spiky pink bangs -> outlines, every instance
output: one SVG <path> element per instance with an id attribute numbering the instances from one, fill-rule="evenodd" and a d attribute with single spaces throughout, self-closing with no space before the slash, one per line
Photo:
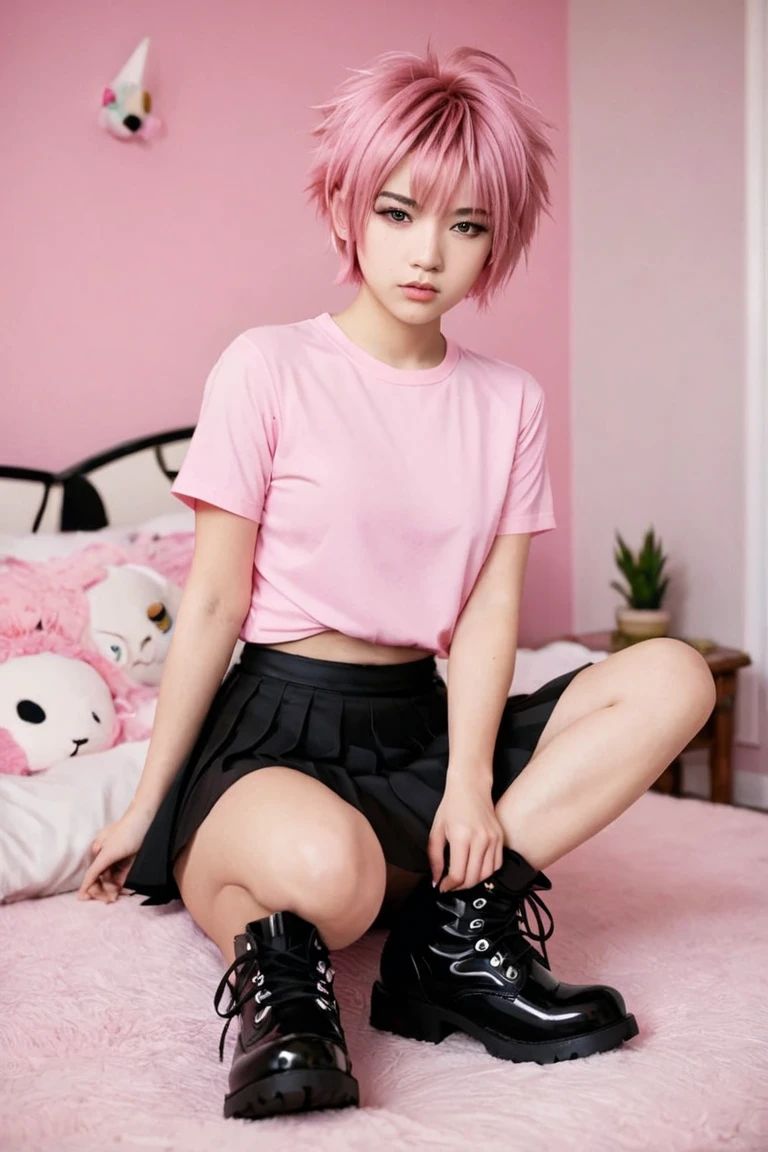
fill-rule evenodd
<path id="1" fill-rule="evenodd" d="M 475 48 L 459 47 L 440 62 L 430 47 L 423 58 L 411 53 L 389 52 L 378 57 L 370 68 L 356 71 L 342 84 L 333 100 L 318 107 L 324 117 L 312 133 L 319 139 L 307 189 L 322 219 L 331 225 L 330 202 L 337 191 L 345 208 L 348 240 L 333 240 L 343 260 L 336 284 L 363 280 L 355 251 L 385 177 L 411 153 L 411 197 L 440 214 L 447 211 L 464 173 L 468 175 L 475 205 L 490 212 L 494 232 L 489 262 L 470 292 L 482 308 L 502 288 L 533 239 L 540 212 L 548 209 L 550 201 L 544 165 L 554 157 L 543 131 L 549 127 L 529 98 L 520 91 L 512 71 L 495 56 Z"/>

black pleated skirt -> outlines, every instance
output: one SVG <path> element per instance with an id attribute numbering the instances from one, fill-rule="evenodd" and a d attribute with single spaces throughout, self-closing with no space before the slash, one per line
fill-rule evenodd
<path id="1" fill-rule="evenodd" d="M 430 871 L 426 847 L 434 815 L 443 795 L 448 763 L 447 690 L 432 657 L 401 665 L 361 665 L 319 660 L 246 643 L 240 659 L 220 685 L 190 757 L 177 776 L 149 828 L 124 886 L 149 898 L 145 903 L 157 904 L 180 898 L 172 870 L 174 861 L 224 792 L 242 776 L 266 766 L 284 765 L 314 777 L 365 815 L 380 841 L 386 861 L 403 869 L 424 873 Z M 548 682 L 532 694 L 509 697 L 499 726 L 493 766 L 493 798 L 495 803 L 528 763 L 555 705 L 580 668 Z"/>

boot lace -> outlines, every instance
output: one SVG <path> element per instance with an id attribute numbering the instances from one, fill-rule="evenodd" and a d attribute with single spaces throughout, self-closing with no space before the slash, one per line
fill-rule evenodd
<path id="1" fill-rule="evenodd" d="M 324 948 L 315 937 L 314 948 L 317 954 L 315 959 L 307 956 L 306 943 L 300 942 L 287 948 L 271 949 L 268 944 L 260 943 L 258 953 L 251 947 L 232 962 L 223 975 L 214 996 L 214 1006 L 218 1015 L 226 1021 L 220 1040 L 219 1056 L 222 1063 L 226 1035 L 233 1019 L 240 1014 L 247 1003 L 252 1000 L 259 1004 L 269 1001 L 255 1016 L 256 1023 L 263 1019 L 269 1008 L 285 1001 L 308 998 L 331 1014 L 338 1009 L 332 986 L 334 971 L 324 955 Z M 229 992 L 230 1002 L 224 1011 L 219 1008 L 225 992 Z M 234 974 L 234 983 L 229 981 Z"/>
<path id="2" fill-rule="evenodd" d="M 554 931 L 553 918 L 543 899 L 531 888 L 509 896 L 501 892 L 492 881 L 486 881 L 482 887 L 493 895 L 492 904 L 482 895 L 471 900 L 471 910 L 482 910 L 482 916 L 471 919 L 469 926 L 472 930 L 483 930 L 483 936 L 475 942 L 475 949 L 482 953 L 493 947 L 498 948 L 502 942 L 509 945 L 510 929 L 521 938 L 522 948 L 517 950 L 511 959 L 522 959 L 528 952 L 535 952 L 546 968 L 550 968 L 546 945 Z M 538 946 L 540 953 L 533 946 L 534 941 Z"/>

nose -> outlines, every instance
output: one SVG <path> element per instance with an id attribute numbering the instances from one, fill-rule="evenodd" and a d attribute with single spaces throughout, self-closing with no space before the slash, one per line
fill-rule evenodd
<path id="1" fill-rule="evenodd" d="M 412 267 L 421 269 L 426 272 L 434 272 L 442 269 L 442 254 L 438 227 L 425 223 L 419 233 L 411 263 Z"/>
<path id="2" fill-rule="evenodd" d="M 79 740 L 74 738 L 73 742 L 78 748 L 82 745 L 86 744 L 88 742 L 88 738 L 84 738 Z"/>

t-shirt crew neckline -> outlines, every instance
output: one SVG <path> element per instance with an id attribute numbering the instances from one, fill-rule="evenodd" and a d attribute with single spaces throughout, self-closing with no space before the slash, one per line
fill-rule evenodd
<path id="1" fill-rule="evenodd" d="M 443 361 L 434 367 L 426 369 L 409 370 L 396 368 L 379 360 L 357 345 L 336 323 L 327 311 L 315 317 L 315 322 L 331 340 L 366 372 L 390 383 L 409 386 L 420 386 L 436 384 L 447 378 L 455 368 L 460 356 L 460 345 L 444 334 L 446 349 Z"/>

